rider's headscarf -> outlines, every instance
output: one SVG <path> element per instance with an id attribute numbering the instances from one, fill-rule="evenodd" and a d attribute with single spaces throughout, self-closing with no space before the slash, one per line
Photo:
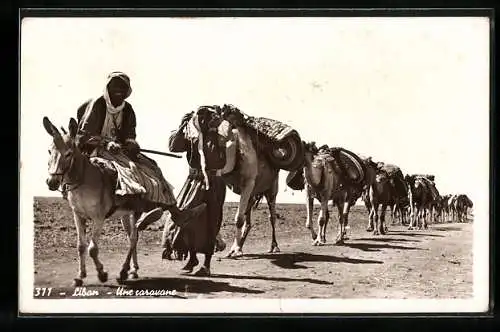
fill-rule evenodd
<path id="1" fill-rule="evenodd" d="M 107 80 L 105 87 L 103 96 L 106 103 L 107 114 L 106 115 L 101 132 L 102 136 L 114 139 L 116 135 L 116 130 L 121 126 L 122 118 L 122 111 L 125 105 L 125 99 L 129 97 L 132 91 L 130 84 L 130 79 L 127 75 L 122 72 L 115 71 L 108 75 Z M 116 78 L 121 79 L 128 86 L 128 91 L 125 95 L 122 104 L 116 107 L 111 103 L 109 95 L 108 86 L 112 79 Z"/>
<path id="2" fill-rule="evenodd" d="M 129 97 L 132 93 L 132 89 L 130 83 L 130 78 L 125 73 L 118 71 L 117 71 L 110 73 L 108 76 L 103 95 L 106 102 L 107 109 L 110 113 L 115 114 L 122 110 L 125 105 L 125 99 Z M 111 80 L 115 78 L 118 78 L 125 82 L 128 87 L 128 91 L 125 96 L 122 104 L 116 107 L 112 105 L 111 101 L 109 96 L 108 85 L 111 81 Z"/>

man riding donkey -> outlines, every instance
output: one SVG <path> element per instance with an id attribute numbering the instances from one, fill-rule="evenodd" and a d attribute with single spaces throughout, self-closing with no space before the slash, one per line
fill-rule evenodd
<path id="1" fill-rule="evenodd" d="M 189 167 L 189 174 L 177 198 L 181 208 L 188 208 L 203 202 L 207 204 L 206 211 L 184 228 L 178 227 L 168 219 L 165 225 L 162 240 L 162 258 L 183 260 L 189 253 L 189 260 L 182 270 L 191 273 L 198 264 L 197 253 L 203 253 L 205 257 L 203 264 L 193 275 L 198 276 L 209 276 L 211 260 L 215 250 L 224 251 L 225 245 L 218 236 L 222 221 L 224 204 L 226 192 L 226 184 L 222 177 L 226 169 L 232 169 L 235 162 L 235 151 L 231 148 L 232 136 L 231 126 L 219 116 L 220 110 L 218 106 L 202 106 L 195 112 L 185 114 L 178 129 L 173 131 L 169 140 L 169 149 L 173 152 L 187 152 L 186 156 Z"/>
<path id="2" fill-rule="evenodd" d="M 117 176 L 116 194 L 120 196 L 137 196 L 144 205 L 142 210 L 145 211 L 136 223 L 138 230 L 143 230 L 150 224 L 160 219 L 164 210 L 169 211 L 174 222 L 182 227 L 190 220 L 196 217 L 204 211 L 206 204 L 201 204 L 188 210 L 180 210 L 173 192 L 173 188 L 164 178 L 161 171 L 156 162 L 140 153 L 140 148 L 136 140 L 136 116 L 131 104 L 125 101 L 132 93 L 129 76 L 121 72 L 112 72 L 108 77 L 107 83 L 103 95 L 96 99 L 85 102 L 78 110 L 78 120 L 79 126 L 76 140 L 82 151 L 102 163 L 104 169 L 113 170 Z"/>

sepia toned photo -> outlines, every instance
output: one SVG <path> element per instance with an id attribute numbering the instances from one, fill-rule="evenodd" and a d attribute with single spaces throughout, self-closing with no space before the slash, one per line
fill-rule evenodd
<path id="1" fill-rule="evenodd" d="M 20 148 L 19 311 L 26 314 L 173 313 L 358 313 L 485 312 L 489 307 L 490 213 L 490 20 L 487 16 L 439 17 L 118 17 L 27 17 L 20 24 Z"/>

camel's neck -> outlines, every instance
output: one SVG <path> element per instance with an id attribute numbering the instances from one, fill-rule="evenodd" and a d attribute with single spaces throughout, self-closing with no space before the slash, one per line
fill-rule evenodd
<path id="1" fill-rule="evenodd" d="M 321 175 L 322 169 L 320 168 L 315 168 L 312 166 L 312 162 L 314 157 L 310 155 L 306 155 L 304 159 L 304 175 L 307 183 L 312 186 L 314 187 L 318 186 L 321 182 Z"/>
<path id="2" fill-rule="evenodd" d="M 240 157 L 243 159 L 247 159 L 252 157 L 256 152 L 256 151 L 254 146 L 250 135 L 245 128 L 241 126 L 237 126 L 236 128 L 238 132 L 238 142 L 240 153 Z"/>

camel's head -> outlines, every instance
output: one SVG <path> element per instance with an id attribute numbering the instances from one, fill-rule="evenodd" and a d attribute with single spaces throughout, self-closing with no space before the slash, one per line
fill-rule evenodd
<path id="1" fill-rule="evenodd" d="M 54 191 L 58 189 L 61 184 L 63 177 L 71 168 L 74 160 L 74 156 L 76 148 L 75 139 L 77 131 L 77 123 L 75 119 L 71 117 L 69 124 L 69 133 L 67 133 L 65 129 L 61 127 L 63 134 L 62 136 L 59 131 L 51 122 L 47 117 L 43 117 L 43 125 L 48 134 L 52 136 L 53 140 L 48 152 L 49 152 L 49 158 L 48 169 L 49 175 L 46 181 L 49 190 Z"/>
<path id="2" fill-rule="evenodd" d="M 409 174 L 405 175 L 405 180 L 408 185 L 413 188 L 415 184 L 416 176 L 414 175 L 407 175 Z"/>
<path id="3" fill-rule="evenodd" d="M 364 158 L 360 158 L 368 169 L 372 169 L 374 170 L 378 169 L 378 163 L 374 161 L 373 161 L 372 157 L 368 157 Z"/>
<path id="4" fill-rule="evenodd" d="M 194 115 L 194 118 L 202 132 L 205 133 L 210 130 L 216 130 L 223 120 L 221 116 L 221 111 L 219 106 L 213 105 L 215 106 L 202 106 L 198 108 Z"/>
<path id="5" fill-rule="evenodd" d="M 467 205 L 469 208 L 473 208 L 473 203 L 471 199 L 466 195 L 465 196 Z"/>
<path id="6" fill-rule="evenodd" d="M 319 152 L 319 148 L 316 146 L 316 142 L 312 141 L 311 142 L 307 142 L 303 141 L 304 150 L 306 154 L 313 154 L 313 155 L 318 153 Z"/>
<path id="7" fill-rule="evenodd" d="M 244 115 L 239 109 L 232 105 L 228 104 L 224 104 L 221 110 L 221 116 L 223 119 L 228 121 L 232 125 L 236 127 L 241 126 L 244 122 L 245 118 Z"/>

